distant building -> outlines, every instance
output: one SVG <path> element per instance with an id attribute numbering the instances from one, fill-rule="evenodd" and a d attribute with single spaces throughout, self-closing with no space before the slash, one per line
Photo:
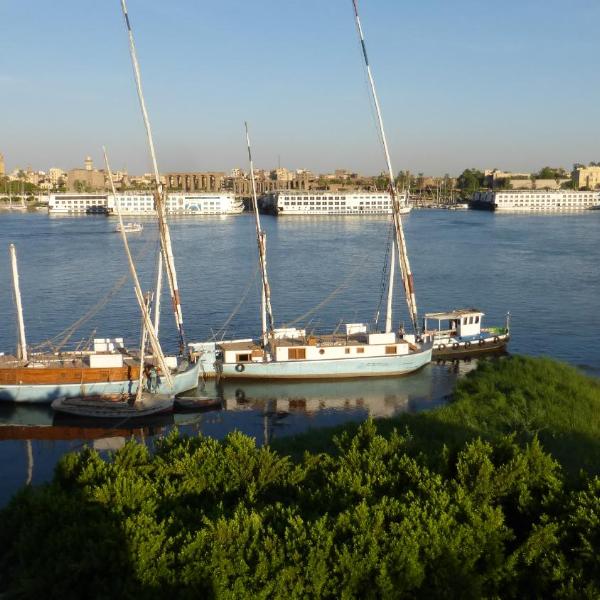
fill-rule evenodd
<path id="1" fill-rule="evenodd" d="M 105 176 L 103 171 L 94 170 L 92 160 L 88 155 L 84 162 L 84 168 L 74 169 L 67 172 L 67 190 L 72 191 L 86 192 L 105 190 Z"/>
<path id="2" fill-rule="evenodd" d="M 201 191 L 217 192 L 224 189 L 226 176 L 225 172 L 176 172 L 174 173 L 167 173 L 163 176 L 168 190 L 179 190 L 188 192 Z"/>
<path id="3" fill-rule="evenodd" d="M 59 168 L 54 167 L 49 169 L 48 174 L 48 179 L 52 186 L 56 187 L 60 185 L 61 181 L 64 181 L 66 175 L 64 170 Z"/>
<path id="4" fill-rule="evenodd" d="M 488 169 L 484 171 L 485 182 L 484 182 L 487 187 L 496 188 L 502 181 L 509 180 L 512 188 L 513 182 L 517 188 L 522 182 L 531 182 L 531 173 L 506 172 L 498 169 Z"/>
<path id="5" fill-rule="evenodd" d="M 5 174 L 5 169 L 4 156 L 1 152 L 0 155 L 0 176 L 4 176 Z"/>
<path id="6" fill-rule="evenodd" d="M 587 188 L 593 190 L 600 186 L 600 166 L 590 166 L 586 167 L 579 167 L 575 168 L 572 174 L 572 180 L 576 189 Z"/>
<path id="7" fill-rule="evenodd" d="M 295 174 L 291 171 L 287 169 L 282 167 L 278 167 L 278 168 L 271 171 L 270 175 L 271 179 L 283 182 L 291 182 L 294 178 Z"/>

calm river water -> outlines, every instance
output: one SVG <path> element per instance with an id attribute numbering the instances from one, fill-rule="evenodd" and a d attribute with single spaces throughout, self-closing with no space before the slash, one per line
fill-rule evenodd
<path id="1" fill-rule="evenodd" d="M 510 310 L 513 333 L 511 352 L 551 356 L 568 362 L 600 375 L 600 345 L 594 343 L 600 329 L 600 211 L 569 215 L 498 215 L 484 211 L 414 211 L 404 219 L 420 313 L 474 305 L 485 311 L 487 324 L 501 324 Z M 0 214 L 0 351 L 14 352 L 16 336 L 7 246 L 12 241 L 17 247 L 28 343 L 35 344 L 55 336 L 80 318 L 89 317 L 74 335 L 72 342 L 95 337 L 125 337 L 133 346 L 139 337 L 140 325 L 119 235 L 114 233 L 115 221 L 102 216 L 50 217 L 45 214 Z M 268 239 L 269 267 L 276 324 L 295 322 L 308 328 L 334 327 L 341 322 L 372 322 L 379 303 L 389 219 L 382 217 L 276 218 L 263 216 Z M 223 410 L 173 417 L 132 433 L 149 438 L 177 424 L 181 430 L 220 437 L 236 428 L 255 436 L 259 442 L 317 426 L 432 407 L 444 401 L 458 372 L 469 370 L 474 364 L 454 365 L 431 365 L 411 377 L 344 383 L 275 384 L 225 384 L 218 390 L 209 382 L 201 392 L 223 396 Z M 251 336 L 259 330 L 259 294 L 253 220 L 248 214 L 224 218 L 180 218 L 171 221 L 187 334 L 190 342 L 223 335 Z M 26 407 L 3 404 L 0 413 L 0 505 L 25 481 L 40 482 L 50 477 L 54 463 L 66 451 L 89 443 L 100 449 L 117 448 L 132 431 L 124 429 L 98 430 L 55 422 L 48 407 Z M 151 290 L 156 264 L 156 229 L 152 220 L 145 220 L 143 233 L 130 236 L 144 286 Z M 165 298 L 162 314 L 162 337 L 167 350 L 176 348 L 173 321 Z M 396 301 L 396 315 L 408 323 L 402 294 Z"/>

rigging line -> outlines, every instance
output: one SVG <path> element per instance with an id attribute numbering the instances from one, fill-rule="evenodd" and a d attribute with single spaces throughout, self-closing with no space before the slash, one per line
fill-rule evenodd
<path id="1" fill-rule="evenodd" d="M 377 122 L 376 108 L 372 97 L 370 89 L 370 85 L 367 74 L 365 70 L 361 68 L 363 75 L 363 83 L 366 89 L 371 118 L 375 129 L 377 138 L 382 145 L 383 143 L 383 139 L 380 132 Z M 362 50 L 362 46 L 359 41 L 355 46 L 358 52 L 360 64 L 362 65 L 363 57 Z M 381 151 L 381 145 L 380 147 L 380 153 Z M 385 155 L 382 156 L 385 158 Z"/>
<path id="2" fill-rule="evenodd" d="M 258 272 L 260 265 L 256 264 L 254 271 L 250 277 L 245 290 L 242 295 L 239 302 L 234 308 L 220 329 L 213 333 L 213 340 L 217 340 L 219 335 L 223 334 L 230 323 L 239 311 L 247 297 L 253 285 L 256 281 L 256 276 Z"/>
<path id="3" fill-rule="evenodd" d="M 374 319 L 375 328 L 378 324 L 382 305 L 388 282 L 387 279 L 388 267 L 390 260 L 391 252 L 393 252 L 393 245 L 392 240 L 394 232 L 393 224 L 390 222 L 388 226 L 388 230 L 384 261 L 380 286 L 380 297 Z"/>
<path id="4" fill-rule="evenodd" d="M 46 347 L 51 347 L 54 352 L 58 352 L 69 340 L 80 327 L 92 318 L 109 303 L 109 302 L 123 286 L 129 277 L 128 272 L 118 279 L 113 287 L 94 305 L 83 315 L 73 323 L 50 338 L 37 344 L 32 346 L 32 350 L 40 350 Z M 147 254 L 151 247 L 151 242 L 156 241 L 153 237 L 147 239 L 135 258 L 136 262 Z"/>
<path id="5" fill-rule="evenodd" d="M 351 280 L 364 265 L 364 264 L 359 261 L 354 269 L 343 281 L 340 285 L 336 288 L 323 300 L 311 309 L 293 320 L 286 323 L 285 326 L 288 327 L 297 323 L 312 315 L 332 301 L 337 295 L 347 288 Z"/>

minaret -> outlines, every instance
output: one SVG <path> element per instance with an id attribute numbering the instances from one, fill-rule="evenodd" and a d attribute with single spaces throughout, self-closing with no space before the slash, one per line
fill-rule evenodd
<path id="1" fill-rule="evenodd" d="M 4 157 L 2 153 L 0 153 L 0 177 L 4 176 L 5 174 L 5 168 Z"/>
<path id="2" fill-rule="evenodd" d="M 92 160 L 90 156 L 87 156 L 84 163 L 85 165 L 85 170 L 88 171 L 92 171 L 93 169 L 93 164 Z"/>

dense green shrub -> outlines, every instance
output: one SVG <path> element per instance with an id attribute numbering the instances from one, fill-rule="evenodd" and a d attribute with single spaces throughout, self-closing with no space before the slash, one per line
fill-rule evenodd
<path id="1" fill-rule="evenodd" d="M 563 467 L 542 448 L 543 412 L 535 407 L 544 401 L 542 388 L 513 389 L 502 377 L 489 387 L 485 381 L 516 369 L 529 381 L 537 364 L 506 361 L 485 367 L 457 387 L 455 405 L 428 415 L 447 427 L 449 444 L 429 445 L 420 416 L 410 426 L 392 429 L 389 422 L 366 422 L 354 431 L 338 434 L 332 453 L 307 453 L 295 459 L 265 447 L 237 432 L 220 442 L 204 437 L 189 438 L 172 433 L 158 443 L 153 453 L 132 440 L 106 462 L 90 449 L 63 457 L 50 484 L 21 491 L 0 515 L 0 589 L 10 597 L 113 598 L 117 597 L 262 598 L 364 598 L 597 597 L 600 593 L 600 479 L 583 474 L 577 479 L 565 476 Z M 566 387 L 564 373 L 554 381 L 552 363 L 537 363 L 548 378 L 544 384 L 566 398 L 574 388 Z M 503 427 L 494 426 L 493 406 L 505 406 L 496 419 Z M 475 398 L 487 419 L 476 420 Z M 522 404 L 511 418 L 511 397 Z M 510 427 L 513 417 L 528 427 Z"/>

